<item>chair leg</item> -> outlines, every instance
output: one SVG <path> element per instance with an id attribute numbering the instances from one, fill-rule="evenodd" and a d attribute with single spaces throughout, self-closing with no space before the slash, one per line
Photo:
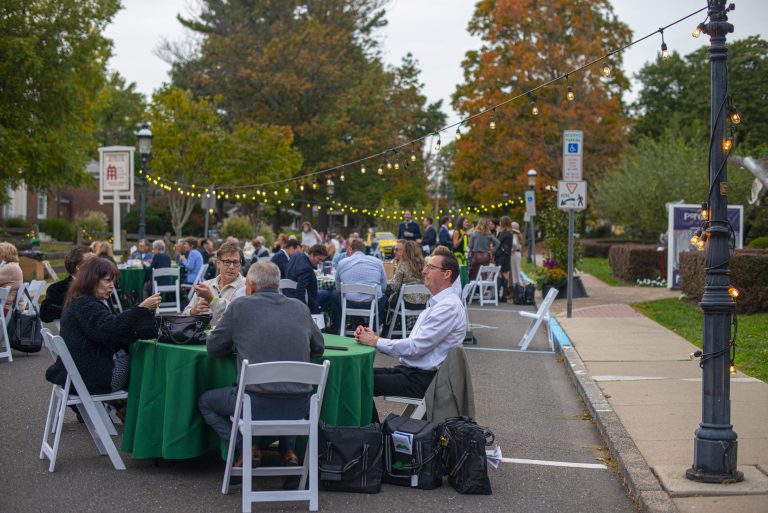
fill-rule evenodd
<path id="1" fill-rule="evenodd" d="M 252 481 L 253 477 L 252 466 L 252 437 L 249 423 L 243 423 L 244 428 L 242 434 L 243 435 L 242 448 L 243 463 L 242 470 L 242 509 L 243 513 L 251 513 L 252 501 Z"/>
<path id="2" fill-rule="evenodd" d="M 108 432 L 107 427 L 96 408 L 103 408 L 102 403 L 84 402 L 81 405 L 80 412 L 84 419 L 101 454 L 106 454 L 116 470 L 125 470 L 126 468 Z"/>
<path id="3" fill-rule="evenodd" d="M 49 468 L 49 472 L 54 472 L 55 465 L 62 433 L 63 422 L 65 414 L 67 399 L 67 394 L 60 394 L 60 402 L 57 417 L 56 428 L 54 433 L 53 446 L 51 447 L 51 451 Z"/>
<path id="4" fill-rule="evenodd" d="M 57 420 L 56 413 L 58 410 L 58 405 L 56 401 L 57 394 L 55 388 L 53 388 L 51 394 L 48 410 L 39 457 L 41 460 L 45 458 L 45 448 L 47 444 L 49 436 L 54 424 Z"/>
<path id="5" fill-rule="evenodd" d="M 310 511 L 318 511 L 319 507 L 318 492 L 318 435 L 317 416 L 319 416 L 318 407 L 315 407 L 315 421 L 310 430 L 308 447 L 309 457 L 309 495 L 310 493 L 309 508 Z"/>

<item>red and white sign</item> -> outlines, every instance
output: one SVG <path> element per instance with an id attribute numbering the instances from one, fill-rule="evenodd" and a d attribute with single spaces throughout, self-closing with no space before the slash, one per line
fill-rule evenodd
<path id="1" fill-rule="evenodd" d="M 128 192 L 132 191 L 133 180 L 132 165 L 132 151 L 101 151 L 100 174 L 100 182 L 102 192 Z"/>
<path id="2" fill-rule="evenodd" d="M 586 209 L 586 202 L 587 198 L 585 181 L 558 181 L 558 190 L 557 205 L 560 210 L 569 210 L 580 211 Z"/>

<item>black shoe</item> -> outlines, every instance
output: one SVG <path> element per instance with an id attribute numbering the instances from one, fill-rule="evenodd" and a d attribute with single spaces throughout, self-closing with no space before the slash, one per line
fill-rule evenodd
<path id="1" fill-rule="evenodd" d="M 242 488 L 242 477 L 240 476 L 230 476 L 229 488 L 237 490 Z"/>

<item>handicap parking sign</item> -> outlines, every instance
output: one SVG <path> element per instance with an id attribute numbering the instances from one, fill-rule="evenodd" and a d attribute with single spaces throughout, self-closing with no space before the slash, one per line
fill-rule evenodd
<path id="1" fill-rule="evenodd" d="M 568 145 L 567 152 L 570 153 L 578 154 L 579 152 L 578 147 L 578 143 L 569 143 Z"/>

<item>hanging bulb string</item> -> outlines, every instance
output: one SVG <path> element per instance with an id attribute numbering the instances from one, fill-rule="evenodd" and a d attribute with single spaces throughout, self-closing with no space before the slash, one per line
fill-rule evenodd
<path id="1" fill-rule="evenodd" d="M 340 164 L 315 171 L 287 178 L 254 184 L 221 187 L 221 190 L 233 191 L 238 190 L 268 187 L 314 177 L 330 173 L 346 167 L 359 165 L 371 160 L 385 157 L 390 151 L 403 149 L 412 144 L 425 142 L 430 137 L 443 131 L 449 130 L 476 118 L 487 114 L 494 110 L 526 97 L 539 90 L 549 86 L 562 80 L 568 75 L 578 73 L 599 63 L 603 62 L 635 45 L 640 43 L 708 9 L 707 5 L 646 35 L 630 42 L 565 73 L 518 94 L 449 125 L 443 127 L 424 135 L 388 149 Z M 159 180 L 169 182 L 171 181 L 160 178 Z"/>

